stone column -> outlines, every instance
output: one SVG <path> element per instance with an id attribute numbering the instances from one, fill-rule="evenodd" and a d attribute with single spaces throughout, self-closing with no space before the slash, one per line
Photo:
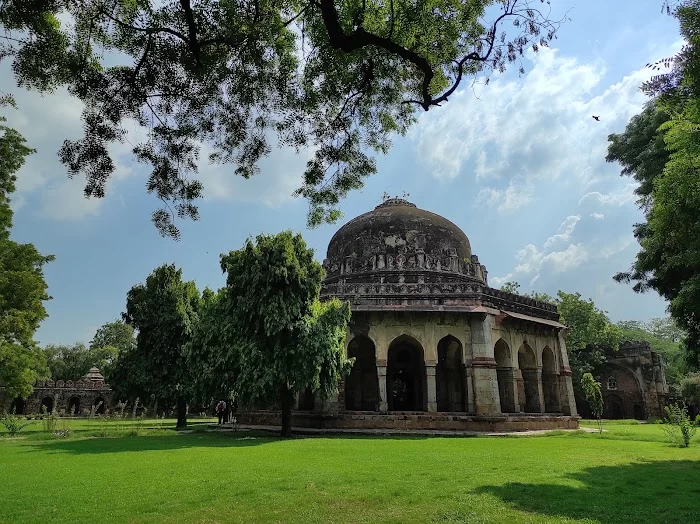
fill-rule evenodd
<path id="1" fill-rule="evenodd" d="M 475 413 L 476 411 L 475 403 L 474 399 L 473 376 L 473 371 L 471 365 L 465 365 L 465 386 L 466 404 L 466 408 L 468 413 Z"/>
<path id="2" fill-rule="evenodd" d="M 388 411 L 387 386 L 387 370 L 386 361 L 381 360 L 377 360 L 376 366 L 377 368 L 378 390 L 379 392 L 379 411 L 385 413 Z"/>
<path id="3" fill-rule="evenodd" d="M 561 329 L 558 333 L 558 339 L 562 364 L 562 368 L 559 379 L 560 393 L 560 402 L 562 412 L 566 415 L 577 416 L 577 412 L 573 389 L 572 374 L 569 364 L 568 356 L 564 339 L 564 334 Z"/>
<path id="4" fill-rule="evenodd" d="M 472 348 L 473 357 L 472 364 L 475 398 L 475 411 L 477 415 L 497 415 L 501 413 L 497 374 L 497 365 L 494 355 L 494 348 L 492 342 L 492 327 L 494 323 L 494 316 L 486 314 L 474 316 L 471 320 Z"/>
<path id="5" fill-rule="evenodd" d="M 542 368 L 538 367 L 536 371 L 537 384 L 538 390 L 538 394 L 539 412 L 544 414 L 545 410 L 544 393 L 542 377 Z"/>
<path id="6" fill-rule="evenodd" d="M 519 397 L 519 383 L 518 381 L 521 376 L 517 368 L 511 368 L 511 376 L 513 391 L 513 398 L 514 412 L 517 413 L 521 411 L 521 400 Z"/>
<path id="7" fill-rule="evenodd" d="M 427 401 L 427 412 L 437 412 L 436 375 L 436 363 L 433 361 L 426 361 L 425 365 L 426 377 Z"/>

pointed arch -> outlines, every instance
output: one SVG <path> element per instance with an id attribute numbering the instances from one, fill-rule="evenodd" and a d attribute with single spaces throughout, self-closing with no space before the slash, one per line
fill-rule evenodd
<path id="1" fill-rule="evenodd" d="M 494 355 L 497 365 L 497 376 L 501 410 L 502 413 L 511 413 L 516 411 L 515 388 L 513 377 L 513 367 L 510 347 L 502 337 L 494 344 Z"/>
<path id="2" fill-rule="evenodd" d="M 559 392 L 559 378 L 556 369 L 556 359 L 553 351 L 549 346 L 545 346 L 542 352 L 542 379 L 544 402 L 545 412 L 550 413 L 557 413 L 561 411 L 560 397 Z"/>
<path id="3" fill-rule="evenodd" d="M 347 358 L 356 358 L 350 373 L 345 380 L 345 409 L 353 411 L 376 411 L 379 403 L 379 393 L 376 360 L 376 351 L 374 342 L 368 337 L 363 335 L 357 335 L 348 343 Z"/>
<path id="4" fill-rule="evenodd" d="M 466 399 L 465 390 L 465 378 L 462 354 L 462 344 L 457 338 L 451 335 L 447 335 L 440 340 L 437 347 L 438 358 L 436 372 L 437 410 L 441 412 L 464 412 Z"/>
<path id="5" fill-rule="evenodd" d="M 389 410 L 396 411 L 426 411 L 426 387 L 427 389 L 424 356 L 424 349 L 416 339 L 407 335 L 401 335 L 393 340 L 389 346 L 387 368 L 387 393 Z"/>
<path id="6" fill-rule="evenodd" d="M 522 377 L 519 382 L 519 398 L 524 399 L 524 411 L 528 413 L 536 413 L 540 412 L 539 378 L 535 353 L 527 342 L 523 342 L 518 351 L 518 366 Z"/>

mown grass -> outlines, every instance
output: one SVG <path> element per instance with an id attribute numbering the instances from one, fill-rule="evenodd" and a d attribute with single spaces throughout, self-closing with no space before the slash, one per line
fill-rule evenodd
<path id="1" fill-rule="evenodd" d="M 161 434 L 115 438 L 75 438 L 46 441 L 34 437 L 0 440 L 0 522 L 173 522 L 601 522 L 700 522 L 700 442 L 697 438 L 686 450 L 669 445 L 659 425 L 606 424 L 603 435 L 580 432 L 519 438 L 363 437 L 334 436 L 282 439 L 258 433 L 204 432 L 181 434 L 160 427 Z"/>

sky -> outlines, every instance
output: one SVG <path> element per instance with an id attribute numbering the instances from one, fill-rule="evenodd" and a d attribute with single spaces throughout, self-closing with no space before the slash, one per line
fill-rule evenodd
<path id="1" fill-rule="evenodd" d="M 6 116 L 37 151 L 18 174 L 18 188 L 12 203 L 15 212 L 14 241 L 35 243 L 40 252 L 57 256 L 44 270 L 52 299 L 46 303 L 49 315 L 35 336 L 41 344 L 88 342 L 100 325 L 118 318 L 124 309 L 127 291 L 164 262 L 182 267 L 184 279 L 195 280 L 199 288 L 220 288 L 226 280 L 219 267 L 219 254 L 240 248 L 248 237 L 290 229 L 300 232 L 322 262 L 329 240 L 341 224 L 381 203 L 383 193 L 406 197 L 419 207 L 441 214 L 462 228 L 489 274 L 489 285 L 498 287 L 510 279 L 519 282 L 523 292 L 578 292 L 591 299 L 615 321 L 664 316 L 667 304 L 655 293 L 635 294 L 628 285 L 614 283 L 611 276 L 630 267 L 638 249 L 631 227 L 644 218 L 635 203 L 633 180 L 619 175 L 621 166 L 605 162 L 608 134 L 622 132 L 630 118 L 641 110 L 646 98 L 638 87 L 651 73 L 645 64 L 672 54 L 681 46 L 676 20 L 661 13 L 661 0 L 551 0 L 555 16 L 568 12 L 569 18 L 550 48 L 526 55 L 524 76 L 515 70 L 492 76 L 489 84 L 465 85 L 445 105 L 423 114 L 407 136 L 395 138 L 391 152 L 378 158 L 378 170 L 361 191 L 353 192 L 341 205 L 344 216 L 338 224 L 306 229 L 307 202 L 291 195 L 298 186 L 308 154 L 277 148 L 261 165 L 261 174 L 250 180 L 236 179 L 231 166 L 201 166 L 205 197 L 199 204 L 201 220 L 177 222 L 183 236 L 180 242 L 161 237 L 149 219 L 160 202 L 146 192 L 147 170 L 131 161 L 129 144 L 112 148 L 118 167 L 103 199 L 84 199 L 82 178 L 69 179 L 56 154 L 64 139 L 80 137 L 82 104 L 63 91 L 45 97 L 15 87 L 8 62 L 0 63 L 0 90 L 14 94 L 20 108 Z"/>

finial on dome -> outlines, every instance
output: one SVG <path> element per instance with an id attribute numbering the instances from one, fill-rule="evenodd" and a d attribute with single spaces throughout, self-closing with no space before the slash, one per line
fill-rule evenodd
<path id="1" fill-rule="evenodd" d="M 382 203 L 378 205 L 375 209 L 386 207 L 399 206 L 406 206 L 416 208 L 416 205 L 404 199 L 400 198 L 386 198 Z"/>

